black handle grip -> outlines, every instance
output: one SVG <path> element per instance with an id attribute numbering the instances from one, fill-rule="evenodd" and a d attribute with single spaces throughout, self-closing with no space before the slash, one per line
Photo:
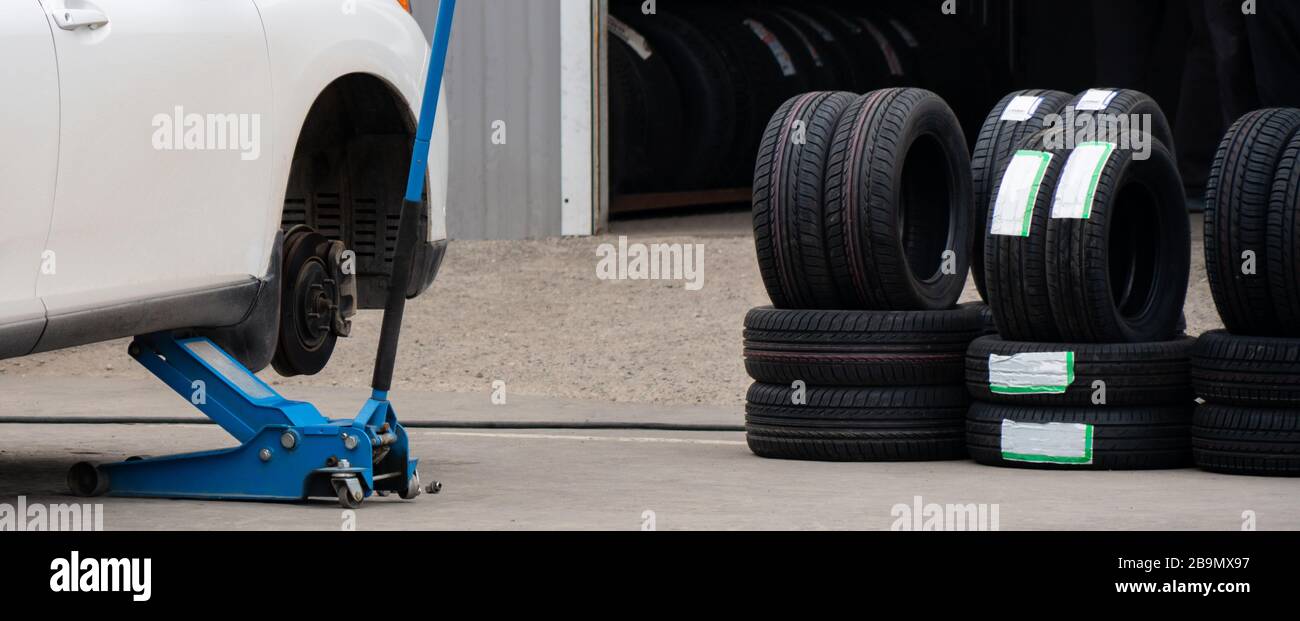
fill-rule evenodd
<path id="1" fill-rule="evenodd" d="M 403 318 L 411 277 L 412 265 L 419 238 L 420 213 L 423 207 L 421 202 L 405 201 L 400 218 L 398 241 L 394 254 L 392 269 L 388 284 L 388 295 L 385 307 L 372 384 L 373 390 L 387 393 L 391 389 Z"/>

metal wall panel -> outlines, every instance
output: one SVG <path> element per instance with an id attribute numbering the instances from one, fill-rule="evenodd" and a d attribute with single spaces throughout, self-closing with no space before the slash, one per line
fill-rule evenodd
<path id="1" fill-rule="evenodd" d="M 448 222 L 449 236 L 454 239 L 520 239 L 561 235 L 560 78 L 560 0 L 471 0 L 458 3 L 446 85 L 451 120 Z M 431 34 L 437 11 L 437 1 L 414 0 L 416 20 Z M 494 145 L 491 141 L 494 121 L 506 122 L 506 145 Z"/>

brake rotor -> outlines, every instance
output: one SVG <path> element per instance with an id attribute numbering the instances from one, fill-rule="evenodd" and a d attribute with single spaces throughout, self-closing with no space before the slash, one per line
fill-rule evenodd
<path id="1" fill-rule="evenodd" d="M 271 366 L 282 376 L 315 375 L 324 369 L 331 356 L 339 336 L 345 336 L 350 328 L 343 307 L 351 305 L 355 294 L 348 291 L 346 287 L 356 285 L 341 273 L 338 262 L 342 245 L 306 227 L 295 227 L 286 236 L 283 270 L 280 326 L 277 347 Z"/>

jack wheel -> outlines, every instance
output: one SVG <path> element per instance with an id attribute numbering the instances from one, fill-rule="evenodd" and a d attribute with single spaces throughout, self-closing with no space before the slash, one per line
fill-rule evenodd
<path id="1" fill-rule="evenodd" d="M 107 474 L 89 462 L 79 462 L 70 469 L 67 475 L 67 483 L 71 492 L 76 496 L 85 497 L 96 497 L 101 496 L 107 492 L 109 487 L 109 478 Z"/>
<path id="2" fill-rule="evenodd" d="M 342 305 L 339 279 L 329 263 L 331 240 L 307 227 L 296 227 L 287 234 L 284 247 L 279 335 L 272 365 L 277 373 L 285 377 L 317 374 L 323 370 L 331 357 L 338 338 L 334 328 L 334 316 Z"/>
<path id="3" fill-rule="evenodd" d="M 417 471 L 408 481 L 407 489 L 399 494 L 400 498 L 407 500 L 413 500 L 422 494 L 423 490 L 421 486 L 419 473 Z"/>
<path id="4" fill-rule="evenodd" d="M 346 478 L 342 479 L 334 479 L 333 484 L 340 506 L 345 509 L 356 509 L 360 507 L 365 499 L 364 493 L 355 478 Z"/>

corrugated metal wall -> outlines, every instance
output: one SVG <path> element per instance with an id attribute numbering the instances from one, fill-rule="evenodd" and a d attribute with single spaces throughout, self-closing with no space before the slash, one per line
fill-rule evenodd
<path id="1" fill-rule="evenodd" d="M 515 239 L 554 236 L 561 233 L 560 23 L 560 0 L 471 0 L 458 3 L 447 81 L 451 128 L 448 230 L 452 239 Z M 428 34 L 432 32 L 438 2 L 415 0 L 415 15 Z M 506 123 L 506 145 L 492 144 L 493 122 L 500 120 Z"/>

